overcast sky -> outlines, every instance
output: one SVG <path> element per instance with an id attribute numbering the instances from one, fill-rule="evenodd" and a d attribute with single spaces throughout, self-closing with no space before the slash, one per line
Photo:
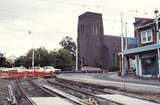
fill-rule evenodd
<path id="1" fill-rule="evenodd" d="M 87 11 L 102 13 L 103 16 L 104 30 L 105 35 L 109 34 L 110 35 L 120 35 L 120 25 L 121 27 L 120 20 L 120 13 L 122 10 L 124 17 L 124 21 L 128 23 L 128 35 L 133 37 L 133 27 L 134 17 L 145 17 L 154 18 L 154 9 L 159 7 L 160 1 L 158 0 L 0 0 L 0 51 L 6 52 L 6 56 L 14 55 L 17 56 L 24 55 L 27 51 L 33 47 L 33 44 L 36 48 L 42 46 L 43 46 L 50 50 L 57 48 L 60 48 L 59 43 L 66 35 L 71 36 L 75 41 L 77 36 L 77 26 L 78 16 L 83 13 Z M 31 30 L 31 34 L 29 36 L 28 31 Z"/>

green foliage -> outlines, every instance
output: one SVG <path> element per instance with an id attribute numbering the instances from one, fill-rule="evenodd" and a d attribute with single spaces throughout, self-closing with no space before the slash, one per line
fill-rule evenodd
<path id="1" fill-rule="evenodd" d="M 76 44 L 71 37 L 67 36 L 61 41 L 59 42 L 61 43 L 59 43 L 62 47 L 70 52 L 73 57 L 74 61 L 76 57 Z"/>
<path id="2" fill-rule="evenodd" d="M 47 49 L 43 48 L 45 47 L 39 47 L 41 48 L 34 49 L 34 56 L 35 62 L 35 66 L 38 66 L 40 64 L 42 66 L 50 65 L 50 60 L 49 62 L 50 58 L 49 60 L 50 57 L 48 52 Z M 25 55 L 27 56 L 22 56 L 18 58 L 15 62 L 15 66 L 24 66 L 28 68 L 30 68 L 32 65 L 32 55 L 33 49 L 32 49 L 30 50 L 29 50 L 27 54 Z"/>
<path id="3" fill-rule="evenodd" d="M 8 61 L 7 63 L 6 59 L 3 54 L 0 54 L 0 67 L 11 67 L 12 66 Z"/>
<path id="4" fill-rule="evenodd" d="M 70 52 L 68 50 L 61 48 L 63 49 L 60 49 L 58 50 L 56 58 L 57 58 L 56 63 L 56 65 L 58 68 L 65 69 L 63 68 L 67 69 L 72 68 L 73 64 L 74 66 L 74 61 L 72 60 L 72 56 Z"/>
<path id="5" fill-rule="evenodd" d="M 31 61 L 32 63 L 31 57 L 25 56 L 21 56 L 15 61 L 14 66 L 23 66 L 27 68 L 30 68 L 31 66 Z"/>
<path id="6" fill-rule="evenodd" d="M 34 48 L 35 60 L 35 66 L 38 66 L 40 64 L 41 67 L 50 65 L 56 67 L 56 68 L 65 69 L 71 69 L 75 67 L 75 57 L 76 53 L 75 55 L 76 46 L 75 42 L 71 39 L 73 38 L 67 36 L 67 37 L 64 38 L 60 43 L 60 45 L 64 48 L 58 49 L 60 50 L 55 50 L 49 51 L 43 47 L 42 47 L 35 49 Z M 23 66 L 27 68 L 31 67 L 32 63 L 32 53 L 33 49 L 32 49 L 30 50 L 29 50 L 25 56 L 22 56 L 18 58 L 15 62 L 14 66 Z"/>
<path id="7" fill-rule="evenodd" d="M 0 57 L 0 67 L 1 67 L 5 66 L 5 57 Z"/>

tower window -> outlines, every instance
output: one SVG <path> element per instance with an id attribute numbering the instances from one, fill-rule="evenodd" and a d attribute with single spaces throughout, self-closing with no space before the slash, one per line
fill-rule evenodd
<path id="1" fill-rule="evenodd" d="M 85 60 L 83 56 L 80 61 L 81 66 L 83 66 L 85 64 Z"/>
<path id="2" fill-rule="evenodd" d="M 92 29 L 92 33 L 96 35 L 98 35 L 98 28 L 97 24 L 93 24 Z"/>
<path id="3" fill-rule="evenodd" d="M 80 29 L 82 34 L 83 32 L 84 34 L 84 24 L 81 24 Z"/>

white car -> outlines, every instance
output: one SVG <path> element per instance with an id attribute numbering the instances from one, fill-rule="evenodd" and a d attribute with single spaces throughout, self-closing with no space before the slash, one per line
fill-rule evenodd
<path id="1" fill-rule="evenodd" d="M 50 66 L 46 66 L 42 68 L 47 72 L 53 72 L 57 73 L 61 72 L 61 69 L 55 69 L 54 67 Z"/>
<path id="2" fill-rule="evenodd" d="M 31 70 L 34 71 L 32 70 L 42 72 L 46 71 L 42 68 L 37 66 L 33 67 L 32 66 Z"/>
<path id="3" fill-rule="evenodd" d="M 11 69 L 16 70 L 19 72 L 27 71 L 28 70 L 24 67 L 14 67 Z"/>

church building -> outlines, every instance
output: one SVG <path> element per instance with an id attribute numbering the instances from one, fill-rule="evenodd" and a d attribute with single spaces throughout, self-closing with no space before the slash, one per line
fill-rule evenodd
<path id="1" fill-rule="evenodd" d="M 108 69 L 112 67 L 118 67 L 119 65 L 118 54 L 121 50 L 121 37 L 119 36 L 108 35 L 104 35 L 104 31 L 103 24 L 102 14 L 90 12 L 85 12 L 85 13 L 79 16 L 78 23 L 78 37 L 77 41 L 78 43 L 78 63 L 79 69 L 83 67 L 92 67 L 97 68 Z"/>

